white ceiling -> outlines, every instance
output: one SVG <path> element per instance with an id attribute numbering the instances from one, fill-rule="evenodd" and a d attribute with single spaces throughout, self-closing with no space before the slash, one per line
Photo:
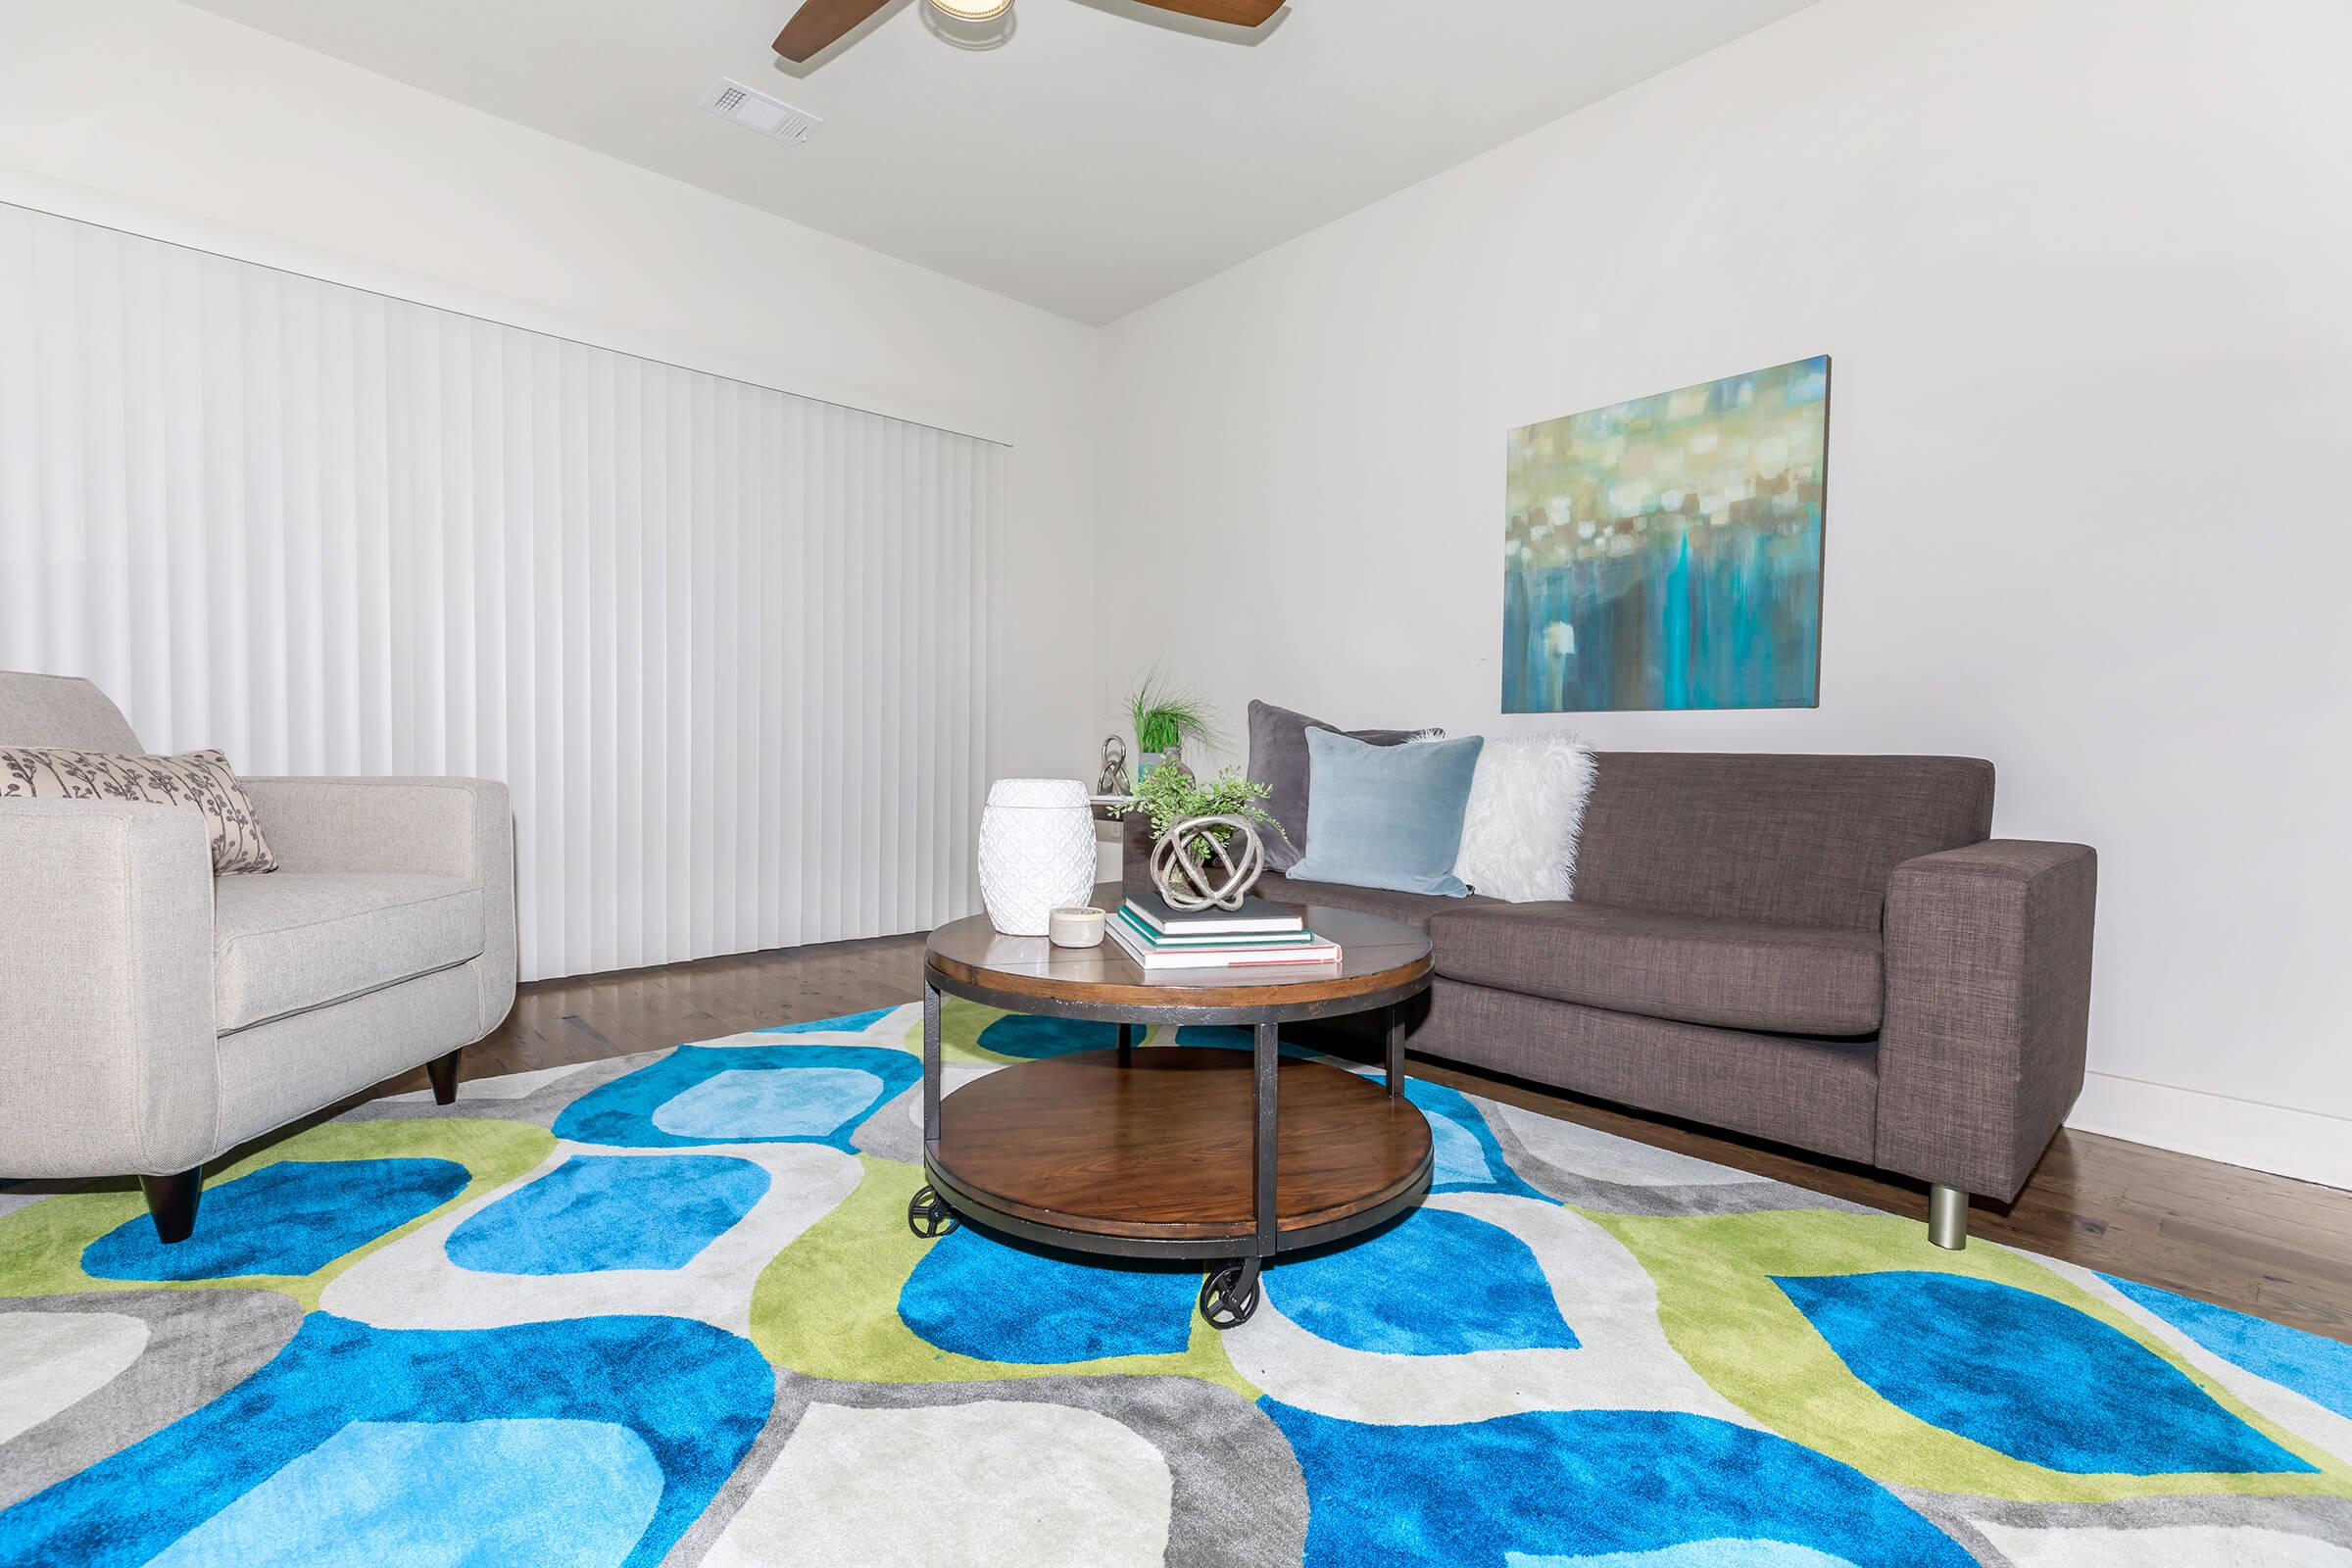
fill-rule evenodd
<path id="1" fill-rule="evenodd" d="M 202 8 L 485 111 L 1083 321 L 1102 323 L 1800 8 L 1810 0 L 1298 0 L 1255 35 L 1167 17 L 1125 0 L 1017 0 L 1009 33 L 990 49 L 956 48 L 921 0 L 896 0 L 848 43 L 798 69 L 776 60 L 769 43 L 798 0 L 193 0 Z M 808 146 L 792 149 L 704 112 L 699 99 L 724 74 L 821 115 L 825 123 Z"/>

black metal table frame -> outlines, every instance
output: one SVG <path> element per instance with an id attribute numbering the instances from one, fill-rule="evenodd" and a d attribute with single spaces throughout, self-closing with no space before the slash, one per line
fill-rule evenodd
<path id="1" fill-rule="evenodd" d="M 1237 1326 L 1254 1313 L 1263 1265 L 1279 1252 L 1318 1246 L 1376 1227 L 1417 1205 L 1428 1193 L 1435 1156 L 1402 1191 L 1377 1205 L 1323 1225 L 1282 1234 L 1277 1212 L 1280 1031 L 1282 1023 L 1309 1021 L 1386 1009 L 1384 1076 L 1390 1097 L 1401 1097 L 1405 1080 L 1402 1004 L 1430 988 L 1428 973 L 1343 999 L 1222 1006 L 1121 1004 L 1040 997 L 949 977 L 925 963 L 922 1079 L 926 1185 L 908 1205 L 909 1225 L 919 1237 L 943 1235 L 960 1215 L 1011 1237 L 1088 1254 L 1167 1259 L 1232 1258 L 1203 1282 L 1200 1302 L 1203 1317 L 1219 1329 Z M 938 1156 L 942 1065 L 940 1029 L 942 995 L 953 995 L 1010 1012 L 1115 1023 L 1120 1065 L 1131 1065 L 1137 1026 L 1250 1026 L 1252 1030 L 1252 1231 L 1242 1235 L 1167 1239 L 1111 1236 L 1058 1226 L 1008 1212 L 942 1172 Z"/>

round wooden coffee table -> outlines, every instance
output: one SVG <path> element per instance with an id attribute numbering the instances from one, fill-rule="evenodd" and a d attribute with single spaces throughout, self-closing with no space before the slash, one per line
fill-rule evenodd
<path id="1" fill-rule="evenodd" d="M 1377 1226 L 1416 1205 L 1430 1186 L 1434 1147 L 1424 1116 L 1403 1095 L 1401 1004 L 1430 986 L 1430 941 L 1405 923 L 1326 906 L 1301 907 L 1309 928 L 1343 946 L 1342 962 L 1305 968 L 1146 972 L 1113 943 L 1083 951 L 998 933 L 984 916 L 960 920 L 934 931 L 926 947 L 923 1082 L 926 1185 L 909 1204 L 908 1222 L 918 1236 L 943 1235 L 961 1216 L 1004 1234 L 1076 1251 L 1133 1257 L 1228 1259 L 1202 1284 L 1201 1314 L 1220 1330 L 1245 1322 L 1257 1306 L 1261 1266 L 1278 1253 L 1325 1244 Z M 939 1023 L 943 992 L 1014 1012 L 1117 1023 L 1117 1047 L 1004 1066 L 942 1098 Z M 1280 1056 L 1279 1024 L 1387 1008 L 1386 1085 L 1327 1063 Z M 1250 1052 L 1203 1046 L 1135 1049 L 1137 1025 L 1242 1025 L 1254 1031 Z"/>

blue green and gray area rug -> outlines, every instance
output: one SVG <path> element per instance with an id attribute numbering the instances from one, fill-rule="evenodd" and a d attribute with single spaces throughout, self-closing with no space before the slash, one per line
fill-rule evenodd
<path id="1" fill-rule="evenodd" d="M 903 1219 L 918 1177 L 918 1008 L 902 1007 L 616 1060 L 467 1084 L 457 1106 L 386 1100 L 289 1137 L 214 1177 L 194 1239 L 160 1249 L 134 1192 L 0 1191 L 0 1562 L 12 1565 L 922 1565 L 1331 1564 L 1559 1565 L 2352 1564 L 2352 1348 L 1981 1241 L 1956 1255 L 1928 1248 L 1920 1225 L 1427 1084 L 1411 1090 L 1437 1130 L 1438 1182 L 1422 1209 L 1351 1249 L 1272 1268 L 1257 1316 L 1225 1336 L 1200 1323 L 1193 1273 L 1092 1265 L 1020 1250 L 969 1229 L 920 1243 Z M 948 1005 L 951 1085 L 1013 1060 L 1108 1044 L 1108 1030 Z"/>

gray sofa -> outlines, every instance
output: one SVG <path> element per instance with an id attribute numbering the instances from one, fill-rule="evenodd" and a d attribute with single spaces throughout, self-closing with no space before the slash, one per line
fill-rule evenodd
<path id="1" fill-rule="evenodd" d="M 203 814 L 180 807 L 109 800 L 0 800 L 0 1178 L 139 1175 L 161 1239 L 183 1240 L 194 1223 L 204 1164 L 248 1140 L 422 1063 L 442 1103 L 454 1100 L 460 1053 L 503 1021 L 516 989 L 512 816 L 504 784 L 457 778 L 244 778 L 280 870 L 215 879 Z M 86 680 L 0 672 L 0 744 L 139 754 L 139 741 L 113 703 Z"/>
<path id="2" fill-rule="evenodd" d="M 1963 1244 L 1969 1193 L 2008 1201 L 2020 1191 L 2082 1085 L 2097 858 L 2086 845 L 1989 839 L 1995 778 L 1989 761 L 1954 758 L 1603 753 L 1582 829 L 1574 902 L 1509 905 L 1474 896 L 1460 901 L 1264 877 L 1264 896 L 1395 914 L 1431 934 L 1438 978 L 1407 1042 L 1420 1053 L 1896 1172 L 1931 1184 L 1931 1237 L 1947 1248 Z"/>

